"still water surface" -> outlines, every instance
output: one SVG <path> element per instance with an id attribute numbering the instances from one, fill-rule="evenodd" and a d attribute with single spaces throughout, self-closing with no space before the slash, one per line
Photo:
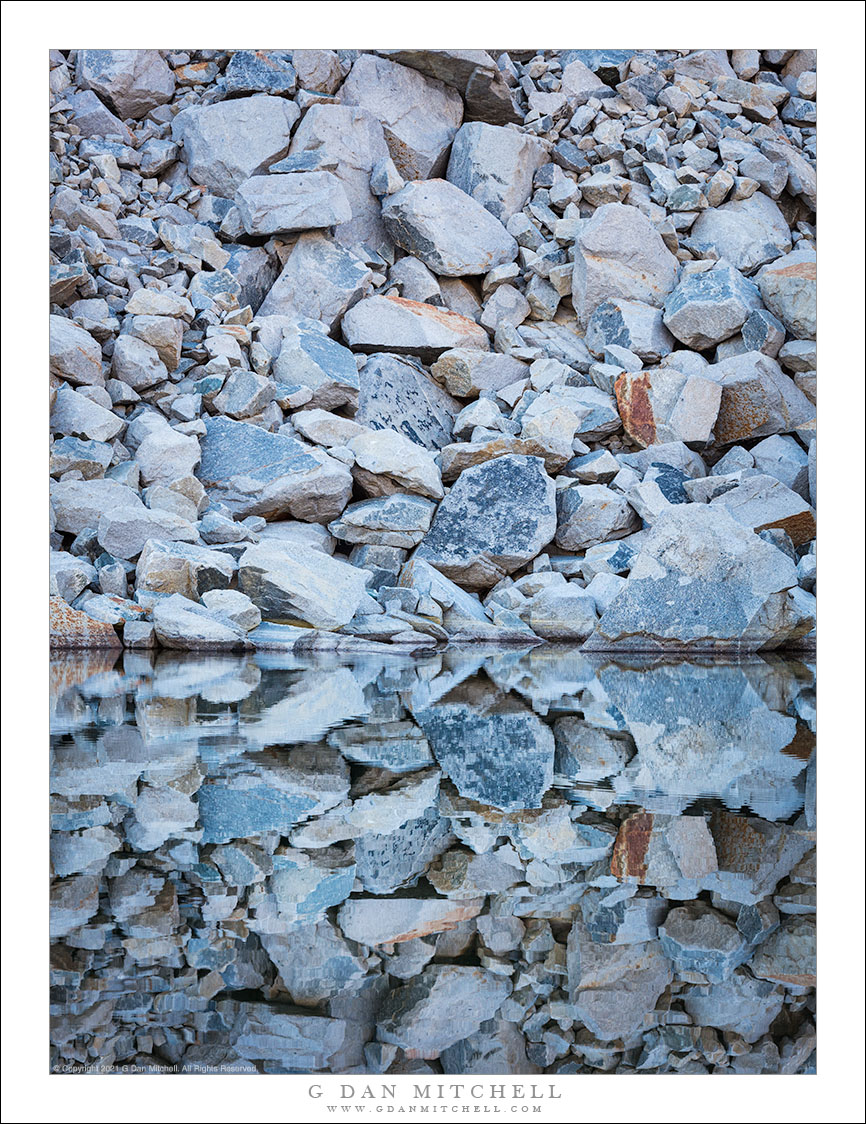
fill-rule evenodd
<path id="1" fill-rule="evenodd" d="M 262 1073 L 814 1073 L 814 666 L 780 656 L 737 663 L 613 660 L 549 646 L 528 651 L 452 650 L 423 657 L 73 653 L 51 661 L 52 1067 L 57 1071 L 157 1070 Z"/>

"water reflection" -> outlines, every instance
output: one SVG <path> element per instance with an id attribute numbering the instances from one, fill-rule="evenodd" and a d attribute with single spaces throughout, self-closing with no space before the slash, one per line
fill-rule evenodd
<path id="1" fill-rule="evenodd" d="M 811 1072 L 814 1068 L 814 667 L 778 656 L 738 663 L 613 660 L 552 647 L 490 652 L 475 647 L 419 657 L 254 655 L 71 654 L 51 662 L 52 1065 L 109 1069 L 113 1065 L 259 1073 Z"/>

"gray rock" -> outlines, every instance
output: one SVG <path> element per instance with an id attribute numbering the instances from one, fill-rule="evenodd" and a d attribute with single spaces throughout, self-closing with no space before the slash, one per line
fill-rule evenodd
<path id="1" fill-rule="evenodd" d="M 379 1012 L 377 1033 L 380 1040 L 412 1051 L 416 1056 L 437 1057 L 443 1050 L 478 1030 L 482 1024 L 494 1016 L 512 990 L 510 981 L 478 967 L 450 964 L 438 964 L 427 967 L 417 979 L 391 992 Z M 460 1009 L 460 1020 L 454 1018 L 454 1011 Z"/>
<path id="2" fill-rule="evenodd" d="M 212 550 L 193 544 L 170 542 L 153 539 L 145 543 L 136 565 L 136 590 L 164 594 L 179 594 L 193 601 L 197 600 L 210 590 L 225 590 L 232 581 L 237 568 L 233 558 L 221 551 Z"/>
<path id="3" fill-rule="evenodd" d="M 340 518 L 329 524 L 329 529 L 335 537 L 348 542 L 411 548 L 418 545 L 429 528 L 436 504 L 419 496 L 396 493 L 379 499 L 374 499 L 348 505 Z"/>
<path id="4" fill-rule="evenodd" d="M 737 1033 L 748 1043 L 755 1042 L 769 1032 L 770 1027 L 782 1010 L 785 994 L 783 988 L 763 980 L 756 979 L 745 969 L 738 969 L 726 981 L 707 987 L 690 987 L 684 997 L 684 1008 L 697 1024 Z"/>
<path id="5" fill-rule="evenodd" d="M 533 176 L 547 157 L 543 145 L 529 134 L 477 121 L 462 124 L 453 141 L 446 174 L 448 180 L 481 204 L 503 223 L 524 207 L 532 193 Z"/>
<path id="6" fill-rule="evenodd" d="M 233 94 L 263 93 L 276 95 L 294 93 L 297 77 L 288 52 L 240 50 L 233 52 L 226 69 L 223 81 L 226 91 Z"/>
<path id="7" fill-rule="evenodd" d="M 334 328 L 348 308 L 359 300 L 366 290 L 373 271 L 351 251 L 323 232 L 310 232 L 301 235 L 290 250 L 281 274 L 270 288 L 258 310 L 258 317 L 272 316 L 307 317 L 324 323 L 330 331 Z"/>
<path id="8" fill-rule="evenodd" d="M 553 782 L 554 737 L 549 728 L 523 703 L 493 687 L 471 682 L 455 688 L 429 707 L 416 710 L 415 717 L 425 734 L 440 766 L 463 798 L 508 811 L 540 807 L 543 796 Z M 509 745 L 509 753 L 504 757 L 497 747 Z"/>
<path id="9" fill-rule="evenodd" d="M 612 539 L 622 538 L 639 529 L 640 521 L 625 497 L 601 484 L 574 484 L 558 491 L 556 499 L 558 524 L 555 541 L 562 549 L 580 551 Z"/>
<path id="10" fill-rule="evenodd" d="M 246 632 L 228 617 L 193 602 L 178 594 L 173 594 L 155 605 L 153 612 L 154 631 L 159 642 L 163 647 L 190 650 L 207 650 L 236 649 L 244 647 Z"/>
<path id="11" fill-rule="evenodd" d="M 367 946 L 407 942 L 425 936 L 455 928 L 458 923 L 475 917 L 482 908 L 484 898 L 462 899 L 407 897 L 395 898 L 352 898 L 341 907 L 337 918 L 340 929 L 351 940 Z"/>
<path id="12" fill-rule="evenodd" d="M 290 154 L 295 157 L 307 152 L 323 153 L 337 162 L 333 172 L 341 181 L 352 210 L 352 219 L 336 228 L 334 235 L 337 242 L 349 247 L 365 243 L 375 250 L 387 250 L 391 245 L 382 225 L 379 201 L 371 192 L 370 179 L 373 168 L 390 156 L 382 126 L 374 112 L 353 105 L 315 104 L 306 111 L 292 139 Z"/>
<path id="13" fill-rule="evenodd" d="M 100 442 L 107 442 L 118 436 L 125 428 L 125 420 L 117 416 L 109 409 L 70 387 L 63 386 L 56 393 L 51 411 L 50 424 L 52 432 Z"/>
<path id="14" fill-rule="evenodd" d="M 527 609 L 521 611 L 521 616 L 536 634 L 547 640 L 571 641 L 584 639 L 592 633 L 597 623 L 596 602 L 579 584 L 565 582 L 560 585 L 551 586 L 542 590 L 533 597 Z"/>
<path id="15" fill-rule="evenodd" d="M 791 249 L 791 240 L 788 226 L 777 204 L 768 195 L 758 192 L 749 198 L 730 202 L 702 211 L 691 229 L 688 242 L 702 252 L 712 251 L 744 274 L 751 275 L 762 265 L 774 260 Z"/>
<path id="16" fill-rule="evenodd" d="M 365 596 L 367 573 L 318 551 L 314 553 L 287 543 L 263 542 L 247 548 L 239 562 L 238 575 L 241 589 L 260 610 L 264 619 L 274 621 L 303 622 L 315 628 L 335 629 L 349 622 Z"/>
<path id="17" fill-rule="evenodd" d="M 798 339 L 815 339 L 817 330 L 817 315 L 816 300 L 817 278 L 816 256 L 814 251 L 805 249 L 794 251 L 764 266 L 755 277 L 766 307 L 778 317 L 793 336 Z"/>
<path id="18" fill-rule="evenodd" d="M 356 482 L 371 496 L 386 496 L 394 492 L 407 491 L 438 501 L 444 495 L 440 471 L 432 453 L 401 433 L 388 429 L 364 431 L 352 439 L 348 446 L 354 457 L 352 473 Z"/>
<path id="19" fill-rule="evenodd" d="M 641 944 L 603 945 L 590 940 L 582 923 L 576 920 L 571 930 L 568 941 L 568 982 L 574 1014 L 599 1039 L 605 1042 L 629 1037 L 643 1026 L 645 1017 L 651 1014 L 659 997 L 673 979 L 671 967 L 657 940 Z"/>
<path id="20" fill-rule="evenodd" d="M 468 348 L 458 348 L 442 353 L 430 369 L 432 377 L 445 385 L 448 393 L 460 398 L 475 398 L 484 391 L 497 392 L 527 376 L 528 370 L 526 364 L 508 355 Z"/>
<path id="21" fill-rule="evenodd" d="M 451 440 L 453 420 L 460 407 L 453 398 L 430 378 L 424 368 L 410 358 L 383 353 L 372 355 L 359 370 L 359 398 L 354 420 L 375 430 L 390 429 L 398 431 L 416 443 L 428 449 L 439 449 Z M 491 353 L 469 350 L 459 352 L 468 356 L 486 356 Z"/>
<path id="22" fill-rule="evenodd" d="M 369 54 L 362 54 L 356 60 L 340 91 L 340 100 L 345 105 L 360 106 L 374 114 L 381 122 L 391 156 L 400 174 L 407 180 L 423 180 L 435 177 L 444 171 L 449 147 L 463 117 L 463 101 L 454 89 L 397 63 Z"/>
<path id="23" fill-rule="evenodd" d="M 722 983 L 750 956 L 751 949 L 736 925 L 722 914 L 699 901 L 695 901 L 671 910 L 658 930 L 662 949 L 672 962 L 677 973 L 698 972 L 707 977 L 710 983 Z"/>
<path id="24" fill-rule="evenodd" d="M 723 390 L 715 379 L 699 374 L 687 374 L 668 365 L 647 371 L 622 373 L 617 379 L 614 387 L 620 416 L 624 427 L 634 441 L 645 447 L 676 442 L 686 442 L 700 446 L 708 445 L 713 439 L 723 397 Z"/>
<path id="25" fill-rule="evenodd" d="M 796 567 L 774 547 L 758 538 L 723 509 L 701 504 L 681 504 L 663 512 L 653 525 L 630 572 L 628 582 L 602 616 L 597 629 L 584 646 L 589 650 L 604 650 L 621 646 L 656 651 L 668 649 L 713 650 L 752 650 L 777 647 L 809 631 L 813 623 L 795 605 L 789 592 L 796 586 Z"/>
<path id="26" fill-rule="evenodd" d="M 737 522 L 758 532 L 776 528 L 785 531 L 796 545 L 803 545 L 815 537 L 816 527 L 814 510 L 800 493 L 796 493 L 776 477 L 758 474 L 744 478 L 734 487 L 725 491 L 710 501 L 711 507 L 724 507 Z"/>
<path id="27" fill-rule="evenodd" d="M 619 299 L 605 301 L 594 309 L 587 326 L 586 343 L 594 355 L 602 356 L 610 346 L 625 347 L 646 362 L 656 362 L 673 349 L 674 340 L 662 321 L 662 310 L 640 302 Z"/>
<path id="28" fill-rule="evenodd" d="M 239 517 L 258 515 L 273 519 L 281 516 L 325 523 L 337 517 L 349 501 L 352 485 L 351 474 L 346 466 L 318 449 L 286 436 L 268 433 L 259 427 L 223 418 L 213 418 L 206 421 L 207 434 L 201 440 L 201 464 L 197 473 L 204 486 Z"/>
<path id="29" fill-rule="evenodd" d="M 313 394 L 304 404 L 312 408 L 333 409 L 347 404 L 356 405 L 358 398 L 359 381 L 357 366 L 350 351 L 325 334 L 318 323 L 302 321 L 295 326 L 285 328 L 279 353 L 273 364 L 273 375 L 279 384 L 308 387 Z M 279 387 L 276 396 L 280 399 Z"/>
<path id="30" fill-rule="evenodd" d="M 585 327 L 595 309 L 607 299 L 635 300 L 660 308 L 675 285 L 678 267 L 676 261 L 649 220 L 636 208 L 617 203 L 600 206 L 590 218 L 580 225 L 575 244 L 575 263 L 573 277 L 573 303 L 580 324 Z"/>
<path id="31" fill-rule="evenodd" d="M 49 373 L 75 385 L 105 385 L 102 370 L 102 349 L 94 338 L 84 329 L 65 317 L 53 315 L 49 317 Z"/>
<path id="32" fill-rule="evenodd" d="M 266 173 L 271 164 L 288 153 L 290 131 L 300 115 L 297 106 L 284 98 L 265 95 L 253 96 L 187 108 L 175 116 L 172 122 L 172 140 L 182 144 L 191 179 L 207 188 L 219 196 L 232 199 L 240 186 L 252 176 Z"/>
<path id="33" fill-rule="evenodd" d="M 175 85 L 174 75 L 159 51 L 139 49 L 121 50 L 90 49 L 77 51 L 76 75 L 82 87 L 93 91 L 122 119 L 143 117 L 155 108 L 169 102 L 174 95 Z"/>
<path id="34" fill-rule="evenodd" d="M 284 175 L 253 176 L 240 185 L 235 195 L 235 200 L 246 233 L 250 235 L 264 235 L 283 232 L 291 232 L 330 227 L 351 220 L 351 207 L 340 180 L 329 171 L 313 171 Z"/>
<path id="35" fill-rule="evenodd" d="M 386 228 L 395 243 L 424 262 L 435 274 L 451 277 L 482 274 L 497 266 L 514 260 L 517 254 L 517 244 L 498 219 L 470 195 L 448 181 L 436 179 L 409 183 L 400 191 L 388 197 L 382 208 L 382 216 Z"/>
<path id="36" fill-rule="evenodd" d="M 508 455 L 465 470 L 440 506 L 417 555 L 466 588 L 475 589 L 489 588 L 502 577 L 530 561 L 552 539 L 556 529 L 555 489 L 539 458 Z"/>
<path id="37" fill-rule="evenodd" d="M 679 341 L 696 350 L 705 350 L 730 337 L 742 327 L 753 310 L 759 307 L 761 298 L 756 286 L 747 280 L 735 269 L 728 267 L 719 267 L 708 271 L 688 274 L 667 298 L 664 307 L 664 323 Z"/>
<path id="38" fill-rule="evenodd" d="M 483 328 L 459 314 L 429 305 L 394 297 L 371 296 L 350 308 L 343 318 L 342 329 L 344 339 L 353 350 L 370 353 L 382 351 L 418 357 L 422 362 L 433 362 L 442 352 L 457 348 L 472 348 L 489 351 L 489 339 Z"/>
<path id="39" fill-rule="evenodd" d="M 814 918 L 794 916 L 784 919 L 780 928 L 761 945 L 751 964 L 752 973 L 759 979 L 781 984 L 789 988 L 813 987 L 816 979 L 816 932 Z"/>

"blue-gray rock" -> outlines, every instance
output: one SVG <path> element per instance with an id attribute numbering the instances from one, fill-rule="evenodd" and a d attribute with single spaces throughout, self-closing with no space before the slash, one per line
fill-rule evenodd
<path id="1" fill-rule="evenodd" d="M 291 130 L 300 114 L 296 104 L 284 98 L 265 95 L 193 106 L 178 113 L 172 121 L 172 140 L 182 145 L 190 177 L 194 183 L 201 184 L 219 196 L 232 199 L 242 183 L 254 175 L 265 174 L 274 162 L 287 154 Z"/>
<path id="2" fill-rule="evenodd" d="M 599 207 L 588 220 L 582 222 L 576 237 L 573 279 L 573 303 L 580 324 L 585 327 L 595 309 L 607 299 L 635 300 L 660 308 L 676 283 L 678 263 L 650 221 L 637 208 L 618 203 L 610 203 Z"/>
<path id="3" fill-rule="evenodd" d="M 614 299 L 604 302 L 595 308 L 589 321 L 585 337 L 587 345 L 594 355 L 601 357 L 610 346 L 625 347 L 646 362 L 656 362 L 673 349 L 675 341 L 662 321 L 662 310 L 638 301 Z"/>
<path id="4" fill-rule="evenodd" d="M 494 1016 L 511 991 L 511 981 L 479 967 L 454 964 L 437 964 L 428 967 L 415 980 L 391 992 L 379 1012 L 377 1026 L 378 1040 L 396 1045 L 424 1056 L 435 1057 L 445 1049 L 479 1029 L 482 1024 Z"/>
<path id="5" fill-rule="evenodd" d="M 202 458 L 197 475 L 206 488 L 238 517 L 260 515 L 271 519 L 287 515 L 312 522 L 326 523 L 337 517 L 346 505 L 351 494 L 352 478 L 347 467 L 316 448 L 290 437 L 266 432 L 260 427 L 223 418 L 211 418 L 206 421 L 207 434 L 201 440 Z"/>
<path id="6" fill-rule="evenodd" d="M 662 948 L 672 962 L 677 973 L 699 972 L 712 983 L 722 983 L 750 956 L 751 947 L 733 922 L 701 901 L 695 901 L 671 910 L 659 928 L 659 937 Z"/>
<path id="7" fill-rule="evenodd" d="M 534 713 L 513 697 L 490 687 L 470 683 L 456 688 L 430 707 L 415 712 L 415 718 L 423 730 L 440 765 L 462 797 L 500 809 L 511 810 L 540 807 L 543 795 L 552 784 L 555 745 L 552 732 Z M 502 747 L 508 745 L 508 754 L 502 754 Z"/>
<path id="8" fill-rule="evenodd" d="M 524 207 L 532 192 L 533 176 L 547 157 L 541 142 L 530 134 L 476 121 L 462 124 L 453 141 L 446 174 L 448 180 L 481 204 L 503 223 Z"/>
<path id="9" fill-rule="evenodd" d="M 749 198 L 730 202 L 702 211 L 689 232 L 685 245 L 692 246 L 701 253 L 711 250 L 747 276 L 753 274 L 761 265 L 774 260 L 791 249 L 791 240 L 789 227 L 777 204 L 762 192 L 757 192 Z"/>
<path id="10" fill-rule="evenodd" d="M 388 197 L 382 208 L 383 223 L 394 242 L 426 264 L 435 274 L 450 277 L 485 274 L 495 267 L 515 260 L 518 244 L 497 218 L 472 196 L 446 180 L 435 179 L 408 183 L 402 190 Z"/>
<path id="11" fill-rule="evenodd" d="M 240 50 L 233 53 L 228 63 L 223 81 L 226 92 L 232 94 L 246 94 L 261 93 L 278 95 L 293 93 L 296 85 L 296 72 L 291 63 L 291 52 L 283 51 L 262 51 Z"/>
<path id="12" fill-rule="evenodd" d="M 172 99 L 175 89 L 174 75 L 158 50 L 131 49 L 126 50 L 89 49 L 77 51 L 76 75 L 81 86 L 96 93 L 122 119 L 138 119 Z"/>
<path id="13" fill-rule="evenodd" d="M 451 441 L 453 421 L 461 405 L 430 378 L 422 366 L 410 357 L 382 353 L 372 355 L 358 371 L 359 387 L 358 407 L 355 416 L 356 421 L 373 429 L 395 429 L 426 449 L 439 449 Z"/>
<path id="14" fill-rule="evenodd" d="M 735 334 L 744 324 L 752 311 L 760 307 L 761 297 L 756 286 L 747 280 L 735 269 L 725 266 L 685 276 L 664 302 L 664 323 L 677 339 L 688 347 L 704 351 Z"/>
<path id="15" fill-rule="evenodd" d="M 309 387 L 313 396 L 303 404 L 310 408 L 331 409 L 348 404 L 355 405 L 358 399 L 359 382 L 357 366 L 350 351 L 328 336 L 319 323 L 300 321 L 297 325 L 284 329 L 281 348 L 273 366 L 273 376 L 279 383 Z"/>
<path id="16" fill-rule="evenodd" d="M 395 493 L 381 498 L 368 500 L 349 505 L 338 519 L 329 524 L 329 530 L 335 537 L 347 542 L 411 548 L 418 545 L 429 528 L 436 504 L 418 495 Z"/>
<path id="17" fill-rule="evenodd" d="M 357 58 L 340 90 L 340 101 L 346 106 L 360 106 L 374 114 L 381 122 L 390 153 L 399 173 L 407 180 L 425 180 L 438 176 L 444 171 L 449 148 L 464 115 L 461 96 L 453 88 L 390 60 L 364 53 Z"/>
<path id="18" fill-rule="evenodd" d="M 556 544 L 564 550 L 581 551 L 607 541 L 625 537 L 640 528 L 640 521 L 638 516 L 625 497 L 620 493 L 600 484 L 574 484 L 558 490 L 556 498 L 557 518 Z"/>
<path id="19" fill-rule="evenodd" d="M 291 249 L 281 273 L 267 292 L 258 309 L 259 317 L 277 315 L 298 318 L 306 317 L 324 323 L 330 331 L 339 321 L 348 308 L 358 301 L 364 293 L 373 273 L 368 266 L 350 250 L 328 235 L 317 231 L 302 234 Z"/>
<path id="20" fill-rule="evenodd" d="M 686 1011 L 698 1025 L 736 1033 L 748 1043 L 755 1042 L 768 1033 L 770 1027 L 782 1010 L 785 994 L 783 987 L 761 979 L 757 979 L 745 969 L 738 969 L 726 981 L 706 987 L 699 986 L 687 988 L 683 1002 Z"/>
<path id="21" fill-rule="evenodd" d="M 491 587 L 502 577 L 534 558 L 552 539 L 556 531 L 555 488 L 540 458 L 508 454 L 465 470 L 440 505 L 430 529 L 416 554 L 465 588 L 482 589 Z"/>
<path id="22" fill-rule="evenodd" d="M 765 304 L 778 317 L 793 336 L 798 339 L 815 339 L 817 330 L 817 311 L 816 302 L 817 276 L 816 255 L 813 250 L 803 249 L 794 251 L 766 265 L 759 271 L 756 280 Z"/>
<path id="23" fill-rule="evenodd" d="M 642 544 L 640 554 L 631 569 L 627 584 L 605 611 L 584 649 L 601 651 L 624 646 L 639 650 L 656 651 L 683 649 L 705 651 L 721 650 L 748 651 L 777 647 L 808 632 L 814 624 L 793 601 L 790 591 L 796 588 L 796 566 L 778 550 L 764 542 L 720 507 L 689 503 L 673 506 L 659 515 Z"/>
<path id="24" fill-rule="evenodd" d="M 351 207 L 340 180 L 328 170 L 280 175 L 267 175 L 253 176 L 240 185 L 234 197 L 246 234 L 257 236 L 285 232 L 294 232 L 329 227 L 349 221 L 351 217 Z"/>

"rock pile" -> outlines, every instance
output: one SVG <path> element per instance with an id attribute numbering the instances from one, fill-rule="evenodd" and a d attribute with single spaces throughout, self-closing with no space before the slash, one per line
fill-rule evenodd
<path id="1" fill-rule="evenodd" d="M 576 1073 L 785 1074 L 815 1072 L 815 849 L 814 665 L 772 657 L 737 662 L 653 663 L 631 654 L 627 664 L 558 647 L 494 651 L 476 648 L 417 656 L 386 653 L 353 658 L 124 652 L 68 654 L 52 663 L 52 1063 L 58 1066 L 174 1067 L 186 1073 L 221 1064 L 252 1073 L 491 1074 Z M 232 590 L 206 595 L 206 604 L 232 616 Z"/>
<path id="2" fill-rule="evenodd" d="M 306 646 L 416 649 L 453 640 L 588 641 L 589 647 L 747 651 L 810 642 L 815 624 L 815 52 L 810 50 L 419 51 L 51 51 L 50 227 L 51 635 L 55 647 L 249 648 Z"/>

